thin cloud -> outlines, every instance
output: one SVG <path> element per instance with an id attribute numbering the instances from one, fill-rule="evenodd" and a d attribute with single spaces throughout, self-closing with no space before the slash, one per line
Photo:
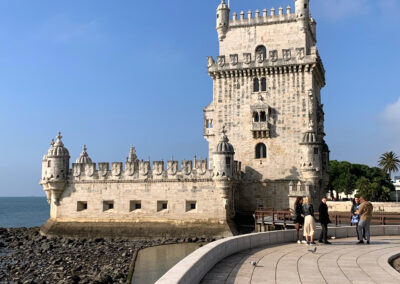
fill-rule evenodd
<path id="1" fill-rule="evenodd" d="M 382 117 L 384 121 L 388 123 L 390 128 L 400 130 L 400 97 L 396 102 L 391 104 L 386 107 L 382 114 Z"/>
<path id="2" fill-rule="evenodd" d="M 323 18 L 331 21 L 335 21 L 344 20 L 352 17 L 366 15 L 371 12 L 371 1 L 365 0 L 320 0 L 318 1 L 313 1 L 311 5 L 316 14 Z"/>

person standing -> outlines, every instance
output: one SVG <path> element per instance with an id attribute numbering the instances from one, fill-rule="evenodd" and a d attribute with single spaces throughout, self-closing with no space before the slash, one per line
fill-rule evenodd
<path id="1" fill-rule="evenodd" d="M 351 213 L 352 215 L 351 220 L 351 224 L 356 226 L 357 238 L 358 239 L 359 239 L 358 230 L 358 226 L 360 219 L 360 215 L 356 214 L 360 207 L 360 200 L 358 196 L 355 196 L 354 201 L 353 199 L 353 204 L 351 208 Z M 365 237 L 365 234 L 363 229 L 363 237 Z"/>
<path id="2" fill-rule="evenodd" d="M 308 245 L 316 245 L 314 241 L 314 235 L 316 226 L 315 225 L 314 212 L 314 208 L 313 208 L 311 196 L 307 196 L 304 201 L 303 209 L 303 213 L 305 217 L 303 232 L 304 235 L 306 239 Z"/>
<path id="3" fill-rule="evenodd" d="M 372 203 L 368 201 L 367 202 L 363 196 L 361 196 L 360 199 L 361 204 L 359 210 L 355 212 L 360 215 L 360 221 L 357 228 L 358 230 L 358 240 L 359 240 L 358 244 L 363 244 L 363 229 L 365 232 L 365 237 L 367 241 L 367 244 L 370 244 L 370 225 L 372 217 L 373 207 Z"/>
<path id="4" fill-rule="evenodd" d="M 321 201 L 321 203 L 319 207 L 319 221 L 321 225 L 322 229 L 319 240 L 319 243 L 330 244 L 331 244 L 328 240 L 328 224 L 331 223 L 329 216 L 328 209 L 328 207 L 326 203 L 327 201 L 326 197 L 323 197 Z"/>
<path id="5" fill-rule="evenodd" d="M 297 243 L 301 244 L 302 242 L 307 243 L 302 239 L 300 239 L 300 234 L 299 232 L 300 228 L 304 226 L 303 207 L 303 197 L 299 196 L 296 199 L 295 203 L 294 214 L 293 220 L 295 225 L 296 231 L 296 235 Z"/>

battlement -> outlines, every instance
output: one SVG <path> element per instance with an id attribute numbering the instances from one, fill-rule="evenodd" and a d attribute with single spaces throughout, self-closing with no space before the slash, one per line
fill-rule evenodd
<path id="1" fill-rule="evenodd" d="M 294 67 L 297 65 L 309 66 L 310 67 L 316 65 L 317 62 L 321 69 L 324 74 L 324 70 L 316 47 L 311 47 L 311 54 L 306 56 L 306 51 L 304 47 L 297 48 L 291 48 L 279 50 L 270 50 L 266 58 L 256 58 L 255 54 L 249 53 L 238 54 L 222 55 L 217 57 L 217 61 L 215 61 L 213 57 L 209 56 L 207 64 L 209 74 L 225 71 L 230 71 L 234 72 L 239 70 L 243 70 L 247 72 L 247 70 L 273 67 L 280 68 L 286 66 L 290 66 Z"/>
<path id="2" fill-rule="evenodd" d="M 249 11 L 246 13 L 242 10 L 239 15 L 237 12 L 233 12 L 232 18 L 229 22 L 229 27 L 235 27 L 252 25 L 275 24 L 281 22 L 296 21 L 296 15 L 292 12 L 292 8 L 288 5 L 285 9 L 281 7 L 277 10 L 274 7 L 269 10 L 265 9 L 261 12 L 257 10 L 253 12 Z"/>
<path id="3" fill-rule="evenodd" d="M 144 181 L 193 180 L 208 180 L 213 178 L 213 170 L 208 168 L 208 163 L 207 159 L 199 160 L 195 158 L 192 160 L 182 160 L 179 167 L 179 162 L 175 160 L 167 161 L 166 166 L 164 161 L 153 161 L 151 166 L 151 162 L 142 160 L 141 161 L 125 162 L 125 169 L 122 162 L 112 162 L 110 167 L 110 163 L 98 163 L 98 167 L 93 163 L 87 164 L 73 163 L 72 168 L 69 172 L 68 179 L 69 182 L 76 182 L 100 180 L 104 180 L 111 181 L 116 180 L 135 181 L 135 180 L 143 182 Z M 234 169 L 235 177 L 240 177 L 240 162 L 235 162 Z"/>

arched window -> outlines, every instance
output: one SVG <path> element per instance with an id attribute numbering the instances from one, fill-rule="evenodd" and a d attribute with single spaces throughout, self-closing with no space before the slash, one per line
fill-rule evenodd
<path id="1" fill-rule="evenodd" d="M 261 91 L 266 91 L 267 87 L 266 80 L 266 78 L 262 78 L 261 81 Z"/>
<path id="2" fill-rule="evenodd" d="M 254 112 L 253 115 L 254 122 L 259 122 L 260 121 L 258 112 Z"/>
<path id="3" fill-rule="evenodd" d="M 259 92 L 260 86 L 259 87 L 259 82 L 258 78 L 256 78 L 254 79 L 253 90 L 255 92 Z"/>
<path id="4" fill-rule="evenodd" d="M 51 160 L 49 160 L 48 163 L 48 167 L 51 167 Z"/>
<path id="5" fill-rule="evenodd" d="M 266 55 L 267 51 L 265 47 L 261 45 L 257 47 L 255 53 L 256 51 L 256 60 L 261 63 L 262 62 L 266 59 Z"/>
<path id="6" fill-rule="evenodd" d="M 267 156 L 267 149 L 265 145 L 266 144 L 260 143 L 256 145 L 256 159 L 260 159 L 268 157 Z"/>
<path id="7" fill-rule="evenodd" d="M 261 122 L 265 122 L 266 120 L 266 115 L 265 111 L 262 111 L 260 114 L 260 120 Z"/>

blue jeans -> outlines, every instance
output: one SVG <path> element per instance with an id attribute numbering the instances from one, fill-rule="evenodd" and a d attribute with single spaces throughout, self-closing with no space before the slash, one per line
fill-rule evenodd
<path id="1" fill-rule="evenodd" d="M 357 227 L 358 233 L 358 237 L 359 241 L 362 241 L 363 239 L 363 229 L 365 233 L 365 237 L 369 243 L 370 239 L 370 225 L 371 221 L 369 220 L 360 220 Z"/>

